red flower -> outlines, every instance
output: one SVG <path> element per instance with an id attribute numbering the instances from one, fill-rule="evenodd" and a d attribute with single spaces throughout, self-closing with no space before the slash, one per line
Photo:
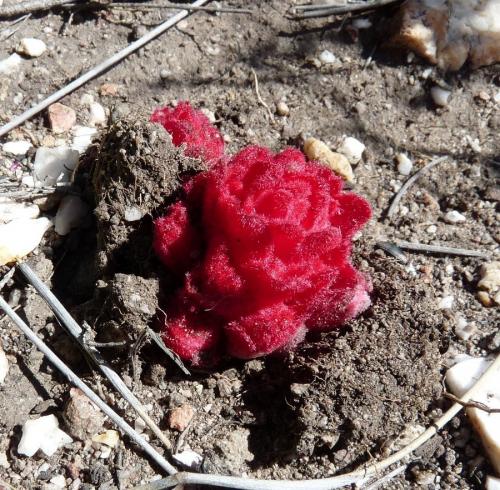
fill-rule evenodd
<path id="1" fill-rule="evenodd" d="M 211 357 L 226 352 L 238 358 L 251 358 L 290 348 L 302 340 L 307 330 L 327 330 L 335 328 L 363 311 L 369 304 L 369 282 L 350 264 L 351 238 L 371 216 L 368 202 L 355 194 L 342 191 L 342 181 L 328 169 L 315 162 L 308 162 L 300 151 L 289 148 L 276 155 L 261 147 L 248 147 L 227 161 L 222 159 L 209 170 L 198 175 L 187 184 L 184 200 L 173 205 L 166 216 L 156 221 L 154 247 L 162 262 L 175 273 L 184 276 L 184 284 L 171 308 L 167 308 L 167 316 L 163 334 L 165 342 L 183 358 L 198 363 L 210 362 Z"/>
<path id="2" fill-rule="evenodd" d="M 210 164 L 218 160 L 224 154 L 224 142 L 222 137 L 218 130 L 211 124 L 208 118 L 202 112 L 194 110 L 188 102 L 180 102 L 174 109 L 166 108 L 158 109 L 154 111 L 151 117 L 151 122 L 156 122 L 161 124 L 172 136 L 172 141 L 175 146 L 186 145 L 185 154 L 190 157 L 196 158 L 200 158 Z"/>

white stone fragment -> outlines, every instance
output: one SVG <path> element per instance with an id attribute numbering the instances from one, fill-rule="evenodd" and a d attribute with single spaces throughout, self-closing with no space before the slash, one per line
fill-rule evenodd
<path id="1" fill-rule="evenodd" d="M 54 220 L 55 232 L 62 236 L 67 235 L 72 229 L 78 227 L 81 223 L 83 219 L 89 212 L 89 207 L 79 196 L 69 195 L 63 198 L 57 212 Z"/>
<path id="2" fill-rule="evenodd" d="M 496 92 L 496 93 L 493 98 L 495 102 L 495 103 L 500 104 L 500 91 Z"/>
<path id="3" fill-rule="evenodd" d="M 106 430 L 105 432 L 96 435 L 92 437 L 92 441 L 105 445 L 111 448 L 116 447 L 120 439 L 119 434 L 116 430 Z"/>
<path id="4" fill-rule="evenodd" d="M 425 431 L 425 427 L 418 424 L 406 426 L 400 434 L 389 444 L 388 449 L 392 452 L 397 451 L 405 447 L 418 437 Z"/>
<path id="5" fill-rule="evenodd" d="M 3 350 L 1 343 L 0 344 L 0 385 L 2 385 L 3 384 L 8 373 L 9 368 L 9 364 L 6 356 L 4 351 Z"/>
<path id="6" fill-rule="evenodd" d="M 17 49 L 17 53 L 23 54 L 30 57 L 39 57 L 45 52 L 47 48 L 46 44 L 42 40 L 34 38 L 23 38 L 20 43 Z"/>
<path id="7" fill-rule="evenodd" d="M 446 223 L 453 224 L 461 223 L 466 221 L 466 217 L 457 211 L 455 210 L 451 210 L 453 211 L 449 211 L 444 215 L 444 219 Z"/>
<path id="8" fill-rule="evenodd" d="M 438 304 L 438 308 L 441 309 L 451 309 L 453 305 L 454 301 L 454 297 L 450 295 L 442 298 L 440 300 Z"/>
<path id="9" fill-rule="evenodd" d="M 65 475 L 56 475 L 49 480 L 49 482 L 51 486 L 51 490 L 64 490 L 66 487 L 66 480 L 64 476 Z"/>
<path id="10" fill-rule="evenodd" d="M 352 22 L 352 26 L 357 29 L 361 30 L 370 28 L 372 26 L 372 22 L 368 18 L 364 18 L 360 17 L 361 18 L 355 18 Z"/>
<path id="11" fill-rule="evenodd" d="M 90 112 L 89 119 L 89 124 L 92 126 L 96 126 L 105 125 L 106 121 L 107 121 L 106 114 L 105 110 L 103 106 L 97 102 L 90 103 L 89 112 Z"/>
<path id="12" fill-rule="evenodd" d="M 125 208 L 124 217 L 126 222 L 132 222 L 140 220 L 143 216 L 143 214 L 139 207 L 134 206 L 130 206 Z"/>
<path id="13" fill-rule="evenodd" d="M 9 75 L 15 72 L 21 65 L 22 59 L 17 53 L 13 53 L 13 54 L 6 58 L 0 61 L 0 75 Z"/>
<path id="14" fill-rule="evenodd" d="M 98 133 L 97 129 L 89 127 L 81 126 L 75 126 L 72 131 L 73 133 L 73 141 L 71 145 L 71 148 L 78 151 L 80 154 L 85 152 L 87 148 L 91 145 L 93 137 Z"/>
<path id="15" fill-rule="evenodd" d="M 34 167 L 34 174 L 37 181 L 44 185 L 54 185 L 58 183 L 66 183 L 70 182 L 74 171 L 78 165 L 79 157 L 79 152 L 64 145 L 60 147 L 52 148 L 42 147 L 38 148 L 35 156 Z"/>
<path id="16" fill-rule="evenodd" d="M 486 479 L 485 486 L 485 490 L 500 490 L 500 478 L 497 478 L 490 475 L 488 475 Z"/>
<path id="17" fill-rule="evenodd" d="M 33 145 L 29 141 L 20 140 L 16 141 L 10 141 L 2 145 L 2 152 L 9 154 L 16 156 L 24 156 Z"/>
<path id="18" fill-rule="evenodd" d="M 362 142 L 353 137 L 344 137 L 343 141 L 337 151 L 347 157 L 347 158 L 351 164 L 357 164 L 361 159 L 364 151 L 366 147 Z"/>
<path id="19" fill-rule="evenodd" d="M 203 457 L 201 455 L 190 449 L 186 449 L 177 453 L 172 456 L 175 461 L 190 469 L 198 469 L 203 461 Z"/>
<path id="20" fill-rule="evenodd" d="M 487 411 L 472 407 L 467 407 L 466 412 L 474 428 L 478 434 L 496 472 L 500 474 L 500 413 L 488 413 Z M 489 358 L 472 358 L 459 363 L 454 366 L 447 371 L 445 378 L 446 383 L 451 392 L 456 396 L 461 397 L 475 384 L 480 377 L 493 363 L 493 359 Z M 498 380 L 500 377 L 500 367 L 497 372 L 492 374 L 489 384 L 485 386 L 474 395 L 474 401 L 485 404 L 486 406 L 495 408 L 500 406 L 500 387 Z"/>
<path id="21" fill-rule="evenodd" d="M 430 91 L 431 95 L 433 101 L 437 106 L 444 107 L 448 105 L 448 100 L 451 94 L 451 91 L 442 88 L 438 86 L 433 86 Z"/>
<path id="22" fill-rule="evenodd" d="M 399 174 L 407 176 L 411 173 L 413 167 L 413 163 L 412 161 L 406 154 L 402 153 L 398 153 L 396 156 L 397 164 L 398 162 L 397 169 Z"/>
<path id="23" fill-rule="evenodd" d="M 86 93 L 82 95 L 80 99 L 80 104 L 84 106 L 90 106 L 93 102 L 94 104 L 94 97 L 93 95 L 89 93 Z"/>
<path id="24" fill-rule="evenodd" d="M 323 50 L 319 55 L 319 59 L 322 64 L 330 64 L 334 63 L 337 59 L 335 55 L 331 52 L 328 50 Z"/>
<path id="25" fill-rule="evenodd" d="M 30 457 L 40 450 L 48 457 L 52 456 L 58 449 L 66 444 L 73 442 L 72 438 L 63 431 L 59 429 L 59 423 L 55 415 L 48 415 L 32 420 L 28 420 L 24 425 L 22 431 L 22 437 L 17 449 L 18 453 Z"/>
<path id="26" fill-rule="evenodd" d="M 24 257 L 36 248 L 39 244 L 44 234 L 52 225 L 49 219 L 42 217 L 43 218 L 31 219 L 25 218 L 17 219 L 5 224 L 0 224 L 0 265 L 13 263 Z"/>
<path id="27" fill-rule="evenodd" d="M 458 317 L 455 328 L 455 333 L 457 337 L 464 341 L 469 340 L 477 331 L 477 326 L 473 323 L 469 323 L 464 317 Z"/>
<path id="28" fill-rule="evenodd" d="M 6 199 L 4 200 L 0 200 L 0 223 L 6 223 L 15 219 L 22 218 L 35 218 L 39 216 L 40 211 L 37 205 L 29 204 L 21 202 L 17 202 Z"/>
<path id="29" fill-rule="evenodd" d="M 5 451 L 0 451 L 0 468 L 4 468 L 8 469 L 10 466 L 9 462 L 8 461 L 7 455 Z"/>

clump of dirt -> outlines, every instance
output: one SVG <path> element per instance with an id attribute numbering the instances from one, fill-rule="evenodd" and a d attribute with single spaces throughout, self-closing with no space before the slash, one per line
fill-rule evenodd
<path id="1" fill-rule="evenodd" d="M 116 270 L 124 272 L 132 272 L 145 276 L 151 272 L 150 256 L 152 239 L 151 230 L 151 218 L 157 216 L 172 200 L 187 175 L 204 169 L 202 162 L 196 159 L 185 157 L 181 148 L 174 147 L 167 132 L 159 126 L 148 122 L 148 116 L 141 115 L 136 118 L 120 120 L 112 126 L 102 139 L 92 167 L 92 182 L 96 202 L 95 213 L 98 230 L 98 250 L 97 255 L 98 267 L 102 274 L 108 275 Z"/>

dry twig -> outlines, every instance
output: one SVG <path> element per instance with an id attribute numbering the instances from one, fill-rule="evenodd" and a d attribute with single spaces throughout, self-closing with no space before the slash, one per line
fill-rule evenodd
<path id="1" fill-rule="evenodd" d="M 465 408 L 475 408 L 485 412 L 489 414 L 500 413 L 500 408 L 492 408 L 485 404 L 481 402 L 475 401 L 474 400 L 464 401 L 449 392 L 445 392 L 444 395 L 447 398 L 461 405 Z"/>
<path id="2" fill-rule="evenodd" d="M 447 155 L 434 159 L 425 166 L 410 177 L 401 188 L 395 196 L 391 204 L 387 213 L 387 217 L 391 217 L 395 212 L 401 199 L 405 194 L 411 185 L 425 172 L 447 159 Z"/>
<path id="3" fill-rule="evenodd" d="M 254 77 L 255 90 L 258 102 L 266 109 L 269 117 L 271 121 L 274 121 L 274 116 L 269 106 L 262 98 L 260 94 L 258 78 L 256 73 L 254 69 L 252 68 L 253 77 Z"/>
<path id="4" fill-rule="evenodd" d="M 427 244 L 397 240 L 395 244 L 398 248 L 420 252 L 453 255 L 466 256 L 484 258 L 488 258 L 489 256 L 486 252 L 461 248 L 457 248 L 445 246 Z"/>
<path id="5" fill-rule="evenodd" d="M 184 10 L 174 15 L 158 26 L 147 33 L 139 39 L 126 47 L 81 76 L 31 108 L 0 128 L 0 137 L 6 134 L 13 129 L 40 112 L 52 104 L 56 102 L 94 78 L 106 71 L 160 35 L 186 17 L 191 13 L 187 10 Z M 200 6 L 208 2 L 210 0 L 197 0 L 191 4 L 184 7 L 186 8 Z"/>
<path id="6" fill-rule="evenodd" d="M 297 6 L 292 9 L 292 19 L 298 20 L 302 19 L 320 17 L 324 17 L 334 15 L 341 15 L 351 13 L 357 13 L 364 12 L 387 6 L 388 5 L 400 2 L 402 0 L 373 0 L 375 1 L 363 2 L 348 2 L 344 5 L 319 4 L 309 5 L 301 5 Z"/>
<path id="7" fill-rule="evenodd" d="M 114 370 L 110 368 L 96 348 L 86 342 L 83 330 L 60 302 L 50 290 L 39 278 L 26 263 L 22 263 L 17 266 L 28 281 L 42 297 L 47 303 L 73 339 L 76 340 L 85 353 L 101 371 L 112 384 L 115 388 L 138 414 L 168 450 L 171 448 L 171 443 L 147 413 L 143 406 Z"/>
<path id="8" fill-rule="evenodd" d="M 4 299 L 0 295 L 0 306 L 15 324 L 35 345 L 47 358 L 73 385 L 77 387 L 104 413 L 129 437 L 139 446 L 165 471 L 170 474 L 175 474 L 177 470 L 166 460 L 139 434 L 121 417 L 100 398 L 58 357 L 28 326 L 13 310 Z"/>
<path id="9" fill-rule="evenodd" d="M 85 0 L 27 0 L 29 1 L 19 2 L 12 5 L 8 5 L 0 7 L 0 18 L 5 18 L 37 12 L 50 10 L 50 9 L 70 4 L 81 3 L 85 3 Z"/>
<path id="10" fill-rule="evenodd" d="M 245 14 L 252 14 L 255 12 L 251 9 L 227 7 L 208 7 L 204 6 L 194 7 L 176 3 L 146 3 L 136 2 L 132 3 L 128 2 L 116 2 L 105 6 L 105 8 L 112 9 L 131 9 L 138 10 L 161 9 L 182 9 L 192 11 L 200 11 L 212 13 L 222 13 Z"/>

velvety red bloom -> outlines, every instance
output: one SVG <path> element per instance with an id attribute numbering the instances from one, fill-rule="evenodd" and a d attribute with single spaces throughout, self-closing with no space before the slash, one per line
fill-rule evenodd
<path id="1" fill-rule="evenodd" d="M 155 221 L 154 248 L 165 266 L 185 279 L 176 299 L 168 308 L 163 335 L 166 344 L 184 359 L 197 363 L 205 363 L 224 353 L 241 358 L 251 358 L 290 348 L 302 340 L 307 330 L 328 330 L 339 326 L 363 311 L 370 303 L 368 295 L 370 284 L 350 263 L 352 237 L 370 217 L 370 207 L 362 197 L 342 190 L 343 181 L 330 170 L 315 162 L 308 162 L 300 151 L 291 148 L 275 155 L 266 148 L 251 146 L 229 159 L 221 159 L 211 169 L 196 176 L 187 184 L 184 200 L 173 205 L 166 216 Z"/>
<path id="2" fill-rule="evenodd" d="M 224 154 L 224 142 L 221 134 L 210 122 L 207 116 L 200 111 L 194 110 L 188 102 L 181 102 L 173 109 L 167 107 L 155 110 L 151 117 L 151 122 L 156 122 L 161 124 L 172 136 L 172 141 L 175 146 L 186 145 L 185 154 L 190 157 L 200 158 L 209 164 L 218 160 Z"/>

